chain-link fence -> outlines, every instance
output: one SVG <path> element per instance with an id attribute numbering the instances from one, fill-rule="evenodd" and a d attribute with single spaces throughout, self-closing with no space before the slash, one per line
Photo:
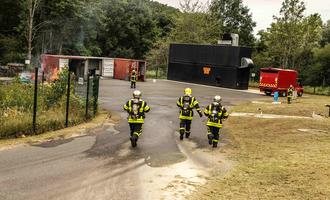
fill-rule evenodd
<path id="1" fill-rule="evenodd" d="M 37 134 L 52 130 L 55 130 L 78 124 L 91 118 L 97 114 L 97 108 L 99 81 L 99 77 L 92 72 L 88 74 L 88 78 L 85 80 L 77 79 L 73 73 L 66 68 L 63 69 L 59 72 L 57 81 L 49 82 L 44 81 L 42 73 L 38 73 L 37 67 L 34 73 L 31 73 L 31 81 L 27 83 L 19 78 L 17 78 L 9 84 L 1 85 L 0 90 L 0 138 L 14 137 L 20 135 L 26 135 Z"/>

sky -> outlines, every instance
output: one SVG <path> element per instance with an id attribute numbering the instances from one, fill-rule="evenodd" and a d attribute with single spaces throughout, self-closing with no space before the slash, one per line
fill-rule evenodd
<path id="1" fill-rule="evenodd" d="M 254 30 L 255 35 L 259 30 L 269 27 L 273 20 L 273 15 L 279 15 L 279 11 L 281 7 L 283 0 L 243 0 L 243 4 L 249 7 L 253 15 L 253 19 L 257 24 Z M 330 0 L 304 0 L 306 7 L 306 15 L 316 13 L 320 14 L 324 22 L 330 19 Z M 179 8 L 179 0 L 153 0 L 167 5 Z M 209 0 L 198 0 L 203 3 L 205 3 Z"/>

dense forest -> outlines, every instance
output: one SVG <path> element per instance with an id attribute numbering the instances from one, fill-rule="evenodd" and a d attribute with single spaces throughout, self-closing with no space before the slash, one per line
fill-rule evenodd
<path id="1" fill-rule="evenodd" d="M 181 9 L 178 9 L 149 0 L 2 0 L 0 10 L 0 65 L 4 65 L 9 62 L 22 62 L 26 59 L 32 60 L 33 65 L 38 65 L 39 56 L 43 53 L 77 55 L 119 57 L 145 59 L 149 62 L 149 69 L 159 68 L 161 72 L 166 72 L 168 49 L 170 43 L 216 44 L 223 33 L 237 33 L 240 37 L 240 45 L 253 47 L 253 59 L 257 67 L 253 69 L 256 73 L 260 67 L 274 66 L 299 70 L 305 84 L 313 86 L 325 86 L 330 85 L 330 21 L 323 22 L 319 14 L 305 15 L 306 6 L 302 0 L 283 0 L 282 7 L 274 17 L 273 21 L 266 30 L 260 30 L 257 35 L 252 34 L 256 24 L 252 19 L 253 14 L 241 0 L 211 0 L 207 5 L 191 0 L 181 0 Z"/>

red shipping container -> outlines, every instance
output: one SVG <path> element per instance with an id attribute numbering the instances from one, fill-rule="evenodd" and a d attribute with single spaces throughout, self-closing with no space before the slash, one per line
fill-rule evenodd
<path id="1" fill-rule="evenodd" d="M 145 61 L 137 60 L 126 59 L 120 58 L 115 58 L 114 61 L 114 79 L 126 80 L 130 80 L 130 74 L 134 68 L 137 74 L 137 79 L 140 81 L 145 81 L 146 63 Z"/>

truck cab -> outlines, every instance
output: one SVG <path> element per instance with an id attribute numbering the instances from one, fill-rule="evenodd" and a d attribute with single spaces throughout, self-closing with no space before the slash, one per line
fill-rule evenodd
<path id="1" fill-rule="evenodd" d="M 276 91 L 278 91 L 281 96 L 287 96 L 287 91 L 291 84 L 292 85 L 297 93 L 298 97 L 303 95 L 303 89 L 302 85 L 301 80 L 297 78 L 299 76 L 298 75 L 297 71 L 293 70 L 285 69 L 274 68 L 268 67 L 270 68 L 261 68 L 260 71 L 260 78 L 259 87 L 260 91 L 265 93 L 266 95 L 270 95 L 274 93 Z"/>

